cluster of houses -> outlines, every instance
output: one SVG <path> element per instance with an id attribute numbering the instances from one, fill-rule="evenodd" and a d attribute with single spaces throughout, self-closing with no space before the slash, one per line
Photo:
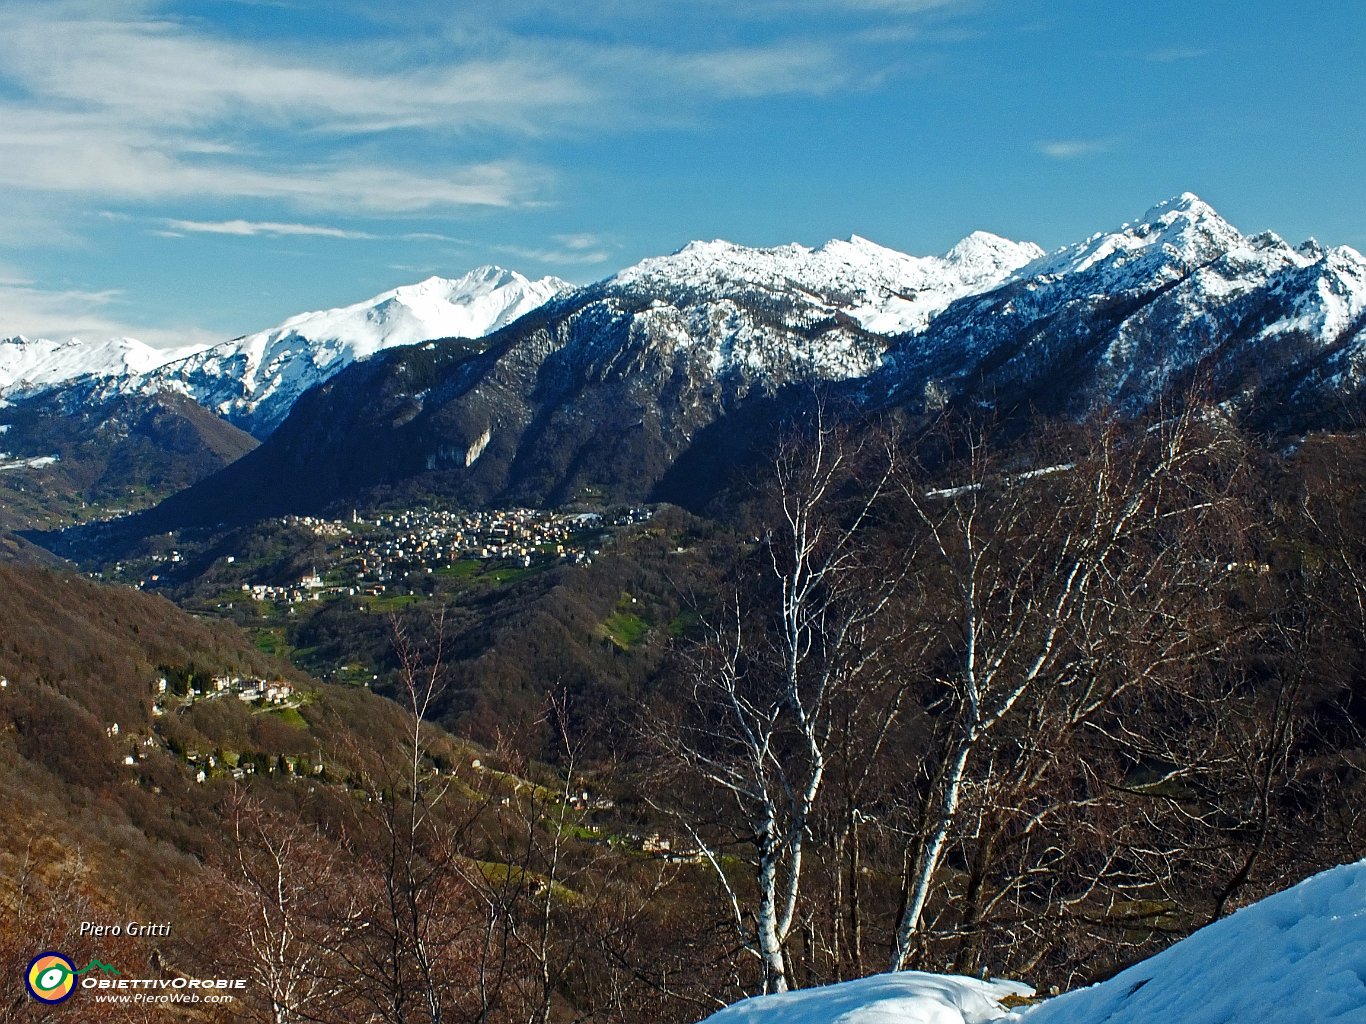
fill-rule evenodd
<path id="1" fill-rule="evenodd" d="M 632 834 L 630 838 L 637 844 L 642 853 L 673 863 L 697 863 L 703 861 L 704 855 L 699 847 L 691 841 L 682 841 L 658 832 L 652 832 L 644 835 Z"/>
<path id="2" fill-rule="evenodd" d="M 434 509 L 410 509 L 362 516 L 354 510 L 349 521 L 311 516 L 285 516 L 276 522 L 309 532 L 327 542 L 326 583 L 316 568 L 296 582 L 284 584 L 241 583 L 242 593 L 252 599 L 291 606 L 335 596 L 380 596 L 390 585 L 471 559 L 499 561 L 526 568 L 557 559 L 576 565 L 591 564 L 611 530 L 649 521 L 655 510 L 641 505 L 603 514 L 594 512 L 568 513 L 522 508 L 477 512 L 462 512 Z M 133 577 L 141 589 L 165 583 L 167 566 L 186 561 L 180 550 L 168 550 L 134 564 L 119 562 L 110 568 L 111 579 Z M 225 555 L 222 562 L 233 565 L 239 557 Z"/>
<path id="3" fill-rule="evenodd" d="M 316 601 L 326 596 L 344 593 L 354 596 L 358 591 L 356 587 L 345 587 L 327 586 L 315 568 L 310 573 L 303 575 L 295 584 L 282 586 L 245 583 L 241 584 L 241 591 L 255 600 L 273 602 L 293 605 L 306 601 Z"/>
<path id="4" fill-rule="evenodd" d="M 194 771 L 196 783 L 204 783 L 212 776 L 221 774 L 240 780 L 261 770 L 291 777 L 318 776 L 324 771 L 321 750 L 313 757 L 218 754 L 205 754 L 189 748 L 180 755 Z M 242 702 L 263 704 L 269 706 L 298 706 L 301 694 L 289 683 L 284 681 L 268 682 L 260 679 L 224 675 L 211 677 L 205 687 L 191 686 L 181 698 L 181 708 L 196 700 L 235 697 Z M 173 750 L 156 734 L 125 733 L 118 722 L 113 722 L 104 729 L 110 739 L 124 738 L 129 744 L 122 764 L 136 768 L 147 756 L 149 748 L 162 747 Z M 166 714 L 166 697 L 172 690 L 168 678 L 161 676 L 152 683 L 154 718 Z"/>
<path id="5" fill-rule="evenodd" d="M 410 510 L 382 515 L 372 522 L 377 529 L 342 544 L 360 579 L 384 582 L 405 571 L 440 568 L 464 559 L 509 560 L 527 567 L 540 558 L 572 558 L 589 554 L 581 536 L 602 526 L 601 516 L 572 516 L 541 510 L 521 508 L 486 512 L 460 513 L 438 510 Z"/>
<path id="6" fill-rule="evenodd" d="M 308 759 L 291 756 L 252 758 L 229 755 L 203 754 L 195 749 L 185 751 L 184 758 L 195 770 L 195 782 L 203 784 L 212 776 L 220 774 L 239 781 L 258 773 L 258 767 L 269 773 L 277 773 L 289 778 L 302 778 L 308 775 L 317 776 L 323 774 L 324 766 L 320 752 L 312 763 Z"/>
<path id="7" fill-rule="evenodd" d="M 200 699 L 216 699 L 234 697 L 243 702 L 280 707 L 298 706 L 300 697 L 293 685 L 282 680 L 268 682 L 260 679 L 227 675 L 212 677 L 204 687 L 191 684 L 182 698 L 183 703 L 188 704 Z M 158 718 L 166 711 L 165 698 L 170 689 L 168 680 L 165 676 L 157 678 L 152 687 L 154 698 L 152 713 Z"/>
<path id="8" fill-rule="evenodd" d="M 241 583 L 241 592 L 254 600 L 293 605 L 335 596 L 380 596 L 392 585 L 473 559 L 506 562 L 522 567 L 560 559 L 575 565 L 589 564 L 598 555 L 608 529 L 645 522 L 654 514 L 650 508 L 630 508 L 608 519 L 597 513 L 567 514 L 528 508 L 466 513 L 425 508 L 383 513 L 366 520 L 353 512 L 351 522 L 294 516 L 281 520 L 337 542 L 327 557 L 336 560 L 325 568 L 326 580 L 316 567 L 296 581 L 285 585 Z"/>
<path id="9" fill-rule="evenodd" d="M 350 536 L 352 532 L 345 523 L 335 520 L 331 520 L 310 516 L 287 516 L 282 521 L 287 525 L 298 526 L 308 530 L 321 538 L 336 539 Z M 353 512 L 352 522 L 357 523 L 361 522 L 357 513 Z"/>

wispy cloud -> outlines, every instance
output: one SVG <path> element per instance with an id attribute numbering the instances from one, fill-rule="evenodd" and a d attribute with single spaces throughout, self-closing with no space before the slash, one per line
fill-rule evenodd
<path id="1" fill-rule="evenodd" d="M 852 69 L 837 59 L 836 53 L 827 45 L 815 43 L 794 43 L 778 46 L 737 48 L 701 53 L 667 56 L 662 59 L 645 59 L 679 84 L 700 87 L 721 95 L 740 97 L 827 92 L 848 84 L 855 79 Z"/>
<path id="2" fill-rule="evenodd" d="M 165 226 L 151 232 L 162 237 L 177 238 L 192 234 L 208 234 L 247 238 L 292 236 L 345 240 L 382 240 L 439 244 L 479 249 L 537 263 L 576 266 L 598 265 L 609 260 L 617 244 L 593 233 L 554 234 L 543 246 L 483 242 L 436 232 L 421 231 L 387 234 L 341 228 L 329 225 L 247 220 L 203 221 L 169 218 L 159 222 Z"/>
<path id="3" fill-rule="evenodd" d="M 1144 55 L 1149 62 L 1168 64 L 1199 59 L 1209 54 L 1209 50 L 1203 48 L 1183 47 L 1169 47 L 1153 50 Z"/>
<path id="4" fill-rule="evenodd" d="M 494 245 L 491 250 L 522 260 L 561 266 L 596 266 L 607 262 L 611 257 L 611 251 L 614 247 L 598 237 L 590 235 L 558 235 L 551 237 L 551 245 L 539 246 Z"/>
<path id="5" fill-rule="evenodd" d="M 1067 139 L 1043 141 L 1036 144 L 1036 149 L 1045 156 L 1057 160 L 1071 160 L 1104 153 L 1112 149 L 1114 141 L 1106 139 Z"/>
<path id="6" fill-rule="evenodd" d="M 867 12 L 905 16 L 913 16 L 969 9 L 977 6 L 980 0 L 750 0 L 746 4 L 738 6 L 726 0 L 704 0 L 712 7 L 724 6 L 738 18 L 779 14 L 791 15 L 798 14 L 853 12 Z M 688 3 L 696 4 L 699 0 L 687 0 Z"/>
<path id="7" fill-rule="evenodd" d="M 753 45 L 680 48 L 512 34 L 493 26 L 448 43 L 408 40 L 313 44 L 305 51 L 215 36 L 200 22 L 170 18 L 152 0 L 115 2 L 15 2 L 0 8 L 0 85 L 9 84 L 0 103 L 0 186 L 13 192 L 144 201 L 186 196 L 267 200 L 300 209 L 400 214 L 541 205 L 553 191 L 555 175 L 549 168 L 510 154 L 521 148 L 511 141 L 559 133 L 608 132 L 679 122 L 693 105 L 718 99 L 825 93 L 869 80 L 829 40 L 778 39 Z M 929 0 L 845 0 L 852 4 L 924 8 Z"/>
<path id="8" fill-rule="evenodd" d="M 891 12 L 902 14 L 921 14 L 934 11 L 940 11 L 971 6 L 971 0 L 830 0 L 829 5 L 837 8 Z"/>
<path id="9" fill-rule="evenodd" d="M 165 222 L 174 233 L 205 233 L 244 237 L 267 236 L 307 236 L 342 239 L 373 239 L 380 237 L 370 233 L 322 225 L 260 221 L 251 221 L 239 219 L 212 222 L 171 219 Z"/>
<path id="10" fill-rule="evenodd" d="M 482 127 L 533 130 L 537 118 L 593 100 L 594 90 L 579 74 L 557 62 L 530 61 L 511 54 L 476 55 L 415 65 L 408 53 L 390 54 L 381 47 L 340 46 L 303 55 L 209 36 L 188 23 L 148 17 L 118 20 L 52 16 L 49 5 L 17 4 L 0 15 L 0 26 L 10 44 L 0 56 L 0 68 L 34 96 L 125 117 L 136 116 L 145 124 L 198 128 L 245 117 L 262 125 L 337 132 L 377 132 L 408 127 L 428 127 L 450 132 Z"/>
<path id="11" fill-rule="evenodd" d="M 981 0 L 759 0 L 738 7 L 728 0 L 659 0 L 668 13 L 627 0 L 585 0 L 583 11 L 547 0 L 516 0 L 482 9 L 430 0 L 395 6 L 348 0 L 325 6 L 293 0 L 3 0 L 0 8 L 0 172 L 0 247 L 38 254 L 34 267 L 55 267 L 41 248 L 91 255 L 117 235 L 138 231 L 179 238 L 296 239 L 295 249 L 356 242 L 411 243 L 412 254 L 466 251 L 544 269 L 602 266 L 613 259 L 621 243 L 590 233 L 554 233 L 548 216 L 539 237 L 511 215 L 568 204 L 581 166 L 563 162 L 608 137 L 698 131 L 765 97 L 822 98 L 875 87 L 890 75 L 907 75 L 909 38 L 950 25 Z M 89 335 L 129 334 L 153 342 L 184 341 L 187 331 L 138 329 L 130 296 L 38 284 L 19 276 L 0 285 L 0 330 Z M 719 14 L 737 23 L 717 32 Z M 286 245 L 264 244 L 275 257 Z"/>
<path id="12" fill-rule="evenodd" d="M 501 242 L 491 242 L 460 238 L 434 232 L 412 232 L 397 236 L 400 240 L 439 243 L 489 252 L 510 257 L 518 261 L 564 266 L 595 266 L 609 261 L 620 243 L 594 233 L 584 232 L 552 235 L 544 245 L 520 245 Z M 411 265 L 396 265 L 393 269 L 408 269 Z"/>
<path id="13" fill-rule="evenodd" d="M 546 169 L 511 161 L 410 168 L 348 159 L 344 154 L 319 160 L 252 161 L 208 158 L 186 151 L 176 136 L 147 126 L 111 123 L 98 114 L 41 111 L 12 103 L 0 103 L 0 185 L 12 191 L 146 201 L 173 197 L 266 199 L 308 209 L 400 213 L 468 207 L 511 207 L 539 202 L 552 176 Z"/>
<path id="14" fill-rule="evenodd" d="M 575 233 L 571 234 L 558 234 L 552 237 L 560 245 L 570 250 L 580 251 L 600 248 L 609 244 L 599 235 L 591 233 Z"/>
<path id="15" fill-rule="evenodd" d="M 123 291 L 115 289 L 48 288 L 0 266 L 0 337 L 19 335 L 63 339 L 74 336 L 89 340 L 101 340 L 112 337 L 134 337 L 155 347 L 170 347 L 194 344 L 208 344 L 222 339 L 197 328 L 145 328 L 130 323 L 120 316 Z"/>

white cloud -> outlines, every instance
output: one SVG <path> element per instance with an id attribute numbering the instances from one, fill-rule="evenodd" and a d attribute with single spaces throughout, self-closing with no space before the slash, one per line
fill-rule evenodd
<path id="1" fill-rule="evenodd" d="M 508 245 L 491 246 L 493 251 L 523 260 L 562 266 L 595 266 L 606 262 L 612 257 L 607 250 L 567 246 L 527 247 Z"/>
<path id="2" fill-rule="evenodd" d="M 968 6 L 971 0 L 832 0 L 832 6 L 848 9 L 893 12 L 901 14 L 919 14 Z"/>
<path id="3" fill-rule="evenodd" d="M 840 13 L 866 13 L 899 16 L 916 16 L 967 9 L 977 6 L 980 0 L 751 0 L 740 6 L 728 0 L 704 0 L 712 7 L 723 7 L 737 18 L 758 16 L 765 17 L 776 15 L 786 16 Z M 699 0 L 685 0 L 690 4 L 696 4 Z"/>
<path id="4" fill-rule="evenodd" d="M 223 339 L 197 328 L 153 328 L 131 324 L 117 314 L 124 293 L 117 289 L 87 290 L 76 288 L 45 288 L 19 274 L 7 272 L 0 266 L 0 337 L 19 335 L 57 339 L 80 337 L 87 340 L 100 340 L 113 337 L 134 337 L 154 347 L 173 347 L 194 344 L 209 344 Z"/>
<path id="5" fill-rule="evenodd" d="M 205 158 L 188 152 L 150 128 L 112 125 L 96 114 L 38 112 L 18 105 L 0 103 L 0 148 L 6 155 L 0 163 L 0 186 L 25 192 L 139 200 L 173 197 L 269 199 L 311 209 L 400 213 L 464 207 L 509 207 L 536 202 L 551 178 L 547 171 L 510 161 L 413 168 L 347 159 L 344 155 L 321 161 L 253 162 Z"/>
<path id="6" fill-rule="evenodd" d="M 319 225 L 262 221 L 250 221 L 239 219 L 212 222 L 170 219 L 167 223 L 174 233 L 181 232 L 217 234 L 243 237 L 268 236 L 308 236 L 343 239 L 373 239 L 378 237 L 369 233 Z"/>
<path id="7" fill-rule="evenodd" d="M 204 154 L 234 152 L 221 133 L 244 125 L 350 135 L 415 129 L 449 135 L 478 130 L 531 135 L 589 124 L 605 127 L 625 110 L 662 95 L 676 103 L 690 96 L 746 96 L 818 91 L 830 85 L 841 62 L 833 46 L 781 40 L 764 45 L 694 51 L 511 35 L 490 29 L 441 48 L 409 39 L 405 44 L 351 44 L 276 52 L 267 46 L 213 38 L 189 24 L 166 19 L 54 16 L 52 5 L 27 3 L 0 10 L 0 32 L 8 42 L 0 57 L 0 74 L 19 84 L 31 96 L 30 108 L 98 113 L 107 123 L 188 130 L 180 148 Z"/>
<path id="8" fill-rule="evenodd" d="M 1052 159 L 1063 160 L 1075 159 L 1107 152 L 1112 148 L 1112 141 L 1104 139 L 1071 139 L 1067 140 L 1054 140 L 1041 142 L 1036 145 L 1037 150 Z"/>
<path id="9" fill-rule="evenodd" d="M 53 18 L 45 5 L 15 5 L 0 15 L 0 29 L 9 43 L 0 57 L 0 70 L 35 97 L 151 124 L 195 128 L 245 117 L 261 125 L 344 132 L 374 132 L 406 127 L 427 127 L 448 132 L 477 127 L 533 129 L 537 117 L 593 99 L 591 87 L 572 71 L 554 62 L 524 60 L 513 56 L 476 56 L 411 67 L 407 53 L 389 54 L 381 48 L 340 47 L 279 54 L 266 47 L 210 37 L 181 22 L 149 18 L 125 19 Z"/>
<path id="10" fill-rule="evenodd" d="M 826 92 L 850 83 L 854 78 L 849 69 L 828 45 L 809 43 L 794 43 L 766 47 L 730 49 L 692 54 L 647 58 L 645 64 L 653 63 L 662 72 L 680 83 L 689 83 L 721 95 L 739 97 L 750 97 L 783 94 L 814 94 Z"/>
<path id="11" fill-rule="evenodd" d="M 476 243 L 437 232 L 420 231 L 422 232 L 409 232 L 398 236 L 401 240 L 410 241 L 425 241 L 445 243 L 468 246 Z"/>
<path id="12" fill-rule="evenodd" d="M 570 250 L 579 251 L 600 248 L 607 244 L 600 236 L 592 233 L 574 233 L 572 234 L 559 234 L 552 236 L 554 241 L 565 248 Z"/>
<path id="13" fill-rule="evenodd" d="M 828 41 L 778 40 L 755 46 L 684 49 L 514 35 L 490 26 L 451 41 L 409 38 L 359 43 L 312 44 L 304 49 L 212 36 L 202 22 L 163 17 L 157 3 L 52 0 L 0 6 L 0 86 L 10 85 L 0 103 L 0 186 L 14 193 L 148 202 L 170 197 L 268 200 L 307 210 L 390 214 L 543 205 L 555 177 L 547 168 L 504 155 L 518 148 L 512 141 L 556 133 L 611 132 L 686 121 L 696 104 L 714 99 L 820 93 L 863 83 L 837 45 Z"/>

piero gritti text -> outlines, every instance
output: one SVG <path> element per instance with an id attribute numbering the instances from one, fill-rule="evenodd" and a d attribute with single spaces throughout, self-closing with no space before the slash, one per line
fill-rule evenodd
<path id="1" fill-rule="evenodd" d="M 105 924 L 89 921 L 82 921 L 79 926 L 79 936 L 104 937 L 118 937 L 122 936 L 139 937 L 168 937 L 171 933 L 171 922 L 140 922 L 132 921 L 123 923 Z"/>

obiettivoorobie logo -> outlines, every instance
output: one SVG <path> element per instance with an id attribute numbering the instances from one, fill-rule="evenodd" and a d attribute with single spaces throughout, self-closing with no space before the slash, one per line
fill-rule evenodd
<path id="1" fill-rule="evenodd" d="M 77 971 L 73 962 L 60 953 L 49 951 L 40 954 L 31 960 L 25 976 L 25 982 L 28 993 L 35 1000 L 49 1004 L 61 1003 L 75 992 Z"/>
<path id="2" fill-rule="evenodd" d="M 50 950 L 33 958 L 25 974 L 25 986 L 31 998 L 46 1004 L 60 1003 L 70 997 L 77 988 L 98 990 L 101 997 L 111 992 L 117 1000 L 139 1003 L 220 1003 L 233 1001 L 249 983 L 244 979 L 216 978 L 195 978 L 182 975 L 170 978 L 125 978 L 117 967 L 92 958 L 85 968 L 76 969 L 73 961 L 63 954 Z"/>
<path id="3" fill-rule="evenodd" d="M 96 973 L 120 975 L 120 970 L 95 958 L 84 968 L 77 970 L 71 960 L 62 954 L 50 951 L 40 954 L 31 961 L 25 979 L 29 995 L 36 1000 L 49 1004 L 62 1002 L 73 994 L 78 976 Z"/>

